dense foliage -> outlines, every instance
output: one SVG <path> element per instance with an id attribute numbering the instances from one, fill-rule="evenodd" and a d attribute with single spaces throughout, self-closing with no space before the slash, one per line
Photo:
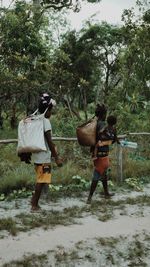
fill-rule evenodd
<path id="1" fill-rule="evenodd" d="M 33 111 L 36 107 L 39 93 L 45 91 L 49 92 L 56 98 L 60 112 L 66 114 L 66 108 L 69 112 L 70 120 L 74 121 L 88 118 L 94 111 L 96 102 L 104 102 L 108 107 L 110 113 L 114 113 L 118 115 L 119 127 L 119 132 L 132 131 L 149 131 L 148 114 L 150 110 L 150 54 L 149 50 L 150 38 L 150 14 L 147 5 L 137 1 L 140 8 L 140 16 L 136 18 L 133 10 L 125 10 L 122 17 L 124 24 L 120 26 L 111 25 L 105 22 L 99 23 L 93 23 L 89 20 L 79 32 L 70 30 L 66 20 L 66 12 L 61 8 L 54 12 L 50 5 L 71 7 L 72 1 L 53 1 L 43 1 L 39 8 L 37 0 L 32 3 L 27 3 L 24 1 L 17 1 L 14 7 L 10 9 L 1 8 L 0 21 L 1 38 L 0 47 L 0 112 L 1 118 L 9 119 L 12 128 L 17 127 L 17 121 L 22 112 L 29 113 Z M 46 12 L 41 12 L 42 5 L 49 6 Z"/>

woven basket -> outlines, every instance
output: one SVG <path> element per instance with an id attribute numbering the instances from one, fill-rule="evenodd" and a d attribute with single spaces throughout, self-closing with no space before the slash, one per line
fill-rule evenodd
<path id="1" fill-rule="evenodd" d="M 85 146 L 94 146 L 96 143 L 96 132 L 97 122 L 97 118 L 95 117 L 93 118 L 87 122 L 77 127 L 76 132 L 78 141 L 80 145 Z"/>

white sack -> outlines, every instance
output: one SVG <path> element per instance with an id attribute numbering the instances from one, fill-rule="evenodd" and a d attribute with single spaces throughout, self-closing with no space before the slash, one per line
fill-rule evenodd
<path id="1" fill-rule="evenodd" d="M 29 152 L 33 153 L 36 152 L 44 151 L 48 150 L 46 148 L 44 136 L 44 114 L 40 114 L 42 115 L 32 115 L 23 120 L 22 119 L 19 123 L 18 130 L 18 147 L 17 149 L 18 153 Z"/>

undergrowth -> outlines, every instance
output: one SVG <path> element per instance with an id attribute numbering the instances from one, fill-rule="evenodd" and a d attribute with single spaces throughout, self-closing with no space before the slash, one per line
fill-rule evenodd
<path id="1" fill-rule="evenodd" d="M 58 149 L 64 161 L 63 167 L 59 168 L 56 166 L 55 162 L 52 162 L 52 182 L 51 189 L 54 193 L 54 191 L 65 192 L 64 188 L 67 188 L 69 192 L 77 191 L 79 192 L 83 190 L 89 190 L 90 183 L 93 173 L 93 164 L 91 158 L 90 152 L 88 147 L 84 148 L 80 146 L 75 142 L 68 143 L 60 142 L 56 142 Z M 0 145 L 0 200 L 4 200 L 7 195 L 14 197 L 29 195 L 34 190 L 35 178 L 34 165 L 26 164 L 21 162 L 16 152 L 16 144 L 11 144 L 7 145 Z M 123 178 L 124 182 L 121 186 L 125 186 L 132 189 L 137 190 L 142 190 L 143 184 L 149 182 L 150 165 L 150 161 L 146 153 L 144 158 L 143 152 L 144 148 L 142 146 L 142 153 L 139 152 L 141 150 L 123 149 Z M 110 178 L 113 184 L 117 185 L 120 180 L 120 177 L 118 177 L 117 154 L 118 145 L 113 145 L 110 151 L 110 157 L 111 167 Z"/>

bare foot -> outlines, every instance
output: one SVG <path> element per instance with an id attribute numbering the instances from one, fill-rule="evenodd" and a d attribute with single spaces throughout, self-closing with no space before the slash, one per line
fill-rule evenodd
<path id="1" fill-rule="evenodd" d="M 37 206 L 32 206 L 31 208 L 31 212 L 40 212 L 41 211 L 41 207 L 39 205 Z"/>
<path id="2" fill-rule="evenodd" d="M 113 193 L 106 193 L 108 194 L 104 194 L 105 198 L 110 198 L 116 194 Z"/>
<path id="3" fill-rule="evenodd" d="M 90 196 L 89 196 L 86 202 L 86 204 L 91 204 L 92 197 Z"/>

